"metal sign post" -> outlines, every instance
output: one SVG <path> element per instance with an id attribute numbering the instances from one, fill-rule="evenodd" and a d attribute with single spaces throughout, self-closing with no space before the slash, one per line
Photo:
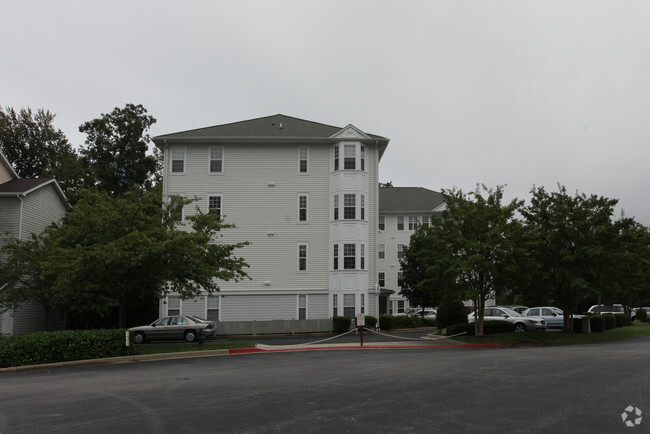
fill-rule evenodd
<path id="1" fill-rule="evenodd" d="M 360 335 L 360 346 L 363 346 L 363 329 L 365 326 L 365 315 L 362 313 L 360 313 L 356 315 L 356 324 L 359 329 Z"/>

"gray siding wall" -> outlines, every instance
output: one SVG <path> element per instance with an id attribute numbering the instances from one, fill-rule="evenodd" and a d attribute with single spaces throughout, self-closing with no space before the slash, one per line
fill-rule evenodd
<path id="1" fill-rule="evenodd" d="M 52 183 L 41 188 L 28 194 L 24 199 L 23 210 L 22 235 L 22 239 L 27 240 L 32 233 L 39 234 L 49 225 L 53 222 L 57 222 L 64 217 L 66 210 L 65 206 Z"/>
<path id="2" fill-rule="evenodd" d="M 0 198 L 0 247 L 3 243 L 2 239 L 5 238 L 7 233 L 9 233 L 13 236 L 17 235 L 19 228 L 20 204 L 20 200 L 15 197 L 8 197 L 4 196 Z"/>

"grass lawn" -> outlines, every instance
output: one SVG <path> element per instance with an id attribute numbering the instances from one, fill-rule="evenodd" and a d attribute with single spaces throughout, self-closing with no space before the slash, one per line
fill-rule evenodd
<path id="1" fill-rule="evenodd" d="M 636 337 L 650 335 L 650 324 L 638 324 L 596 333 L 584 333 L 544 332 L 496 333 L 482 337 L 468 336 L 460 336 L 452 339 L 465 343 L 493 343 L 508 346 L 541 346 L 564 345 L 595 343 Z"/>
<path id="2" fill-rule="evenodd" d="M 134 344 L 135 355 L 155 354 L 181 352 L 226 349 L 249 348 L 254 348 L 256 344 L 255 342 L 212 342 L 206 341 L 203 346 L 199 346 L 198 343 L 154 343 Z"/>

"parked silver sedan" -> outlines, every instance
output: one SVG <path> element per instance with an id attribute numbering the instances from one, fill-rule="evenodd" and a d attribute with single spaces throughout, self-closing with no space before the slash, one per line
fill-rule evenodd
<path id="1" fill-rule="evenodd" d="M 535 331 L 545 331 L 547 328 L 545 320 L 539 317 L 525 317 L 510 308 L 497 306 L 493 306 L 491 307 L 486 307 L 484 311 L 484 321 L 503 320 L 514 324 L 516 332 Z M 473 312 L 468 315 L 468 322 L 475 322 L 475 312 Z"/>
<path id="2" fill-rule="evenodd" d="M 216 332 L 216 323 L 193 316 L 189 315 L 176 315 L 161 318 L 148 325 L 129 328 L 129 331 L 133 332 L 135 343 L 141 343 L 150 340 L 170 340 L 183 339 L 188 342 L 192 342 L 198 338 L 201 329 L 205 336 L 213 336 Z"/>
<path id="3" fill-rule="evenodd" d="M 544 306 L 542 307 L 533 307 L 525 310 L 522 313 L 523 316 L 541 317 L 546 321 L 547 328 L 557 328 L 562 329 L 564 326 L 564 319 L 562 310 L 556 307 L 548 306 Z"/>

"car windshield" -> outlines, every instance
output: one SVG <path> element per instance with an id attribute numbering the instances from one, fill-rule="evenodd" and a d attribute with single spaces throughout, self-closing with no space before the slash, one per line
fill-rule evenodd
<path id="1" fill-rule="evenodd" d="M 500 308 L 503 312 L 507 313 L 509 316 L 513 316 L 517 317 L 522 316 L 521 314 L 509 308 Z"/>

